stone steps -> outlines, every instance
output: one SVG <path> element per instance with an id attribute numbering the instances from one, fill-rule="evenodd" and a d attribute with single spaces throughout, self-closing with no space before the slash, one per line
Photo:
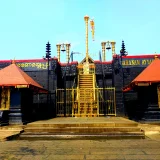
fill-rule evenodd
<path id="1" fill-rule="evenodd" d="M 60 128 L 56 127 L 58 128 L 52 127 L 27 127 L 25 130 L 25 132 L 48 132 L 55 133 L 60 132 L 58 133 L 64 132 L 81 133 L 97 133 L 114 132 L 140 132 L 140 129 L 137 127 L 70 127 Z"/>
<path id="2" fill-rule="evenodd" d="M 26 125 L 25 129 L 33 127 L 56 127 L 60 128 L 71 127 L 113 127 L 111 128 L 116 127 L 136 127 L 139 125 L 136 123 L 118 123 L 120 122 L 112 123 L 113 122 L 104 123 L 100 122 L 102 123 L 67 123 L 63 124 L 61 123 L 57 124 L 59 123 L 55 124 L 48 124 L 44 123 L 43 125 L 43 123 L 39 124 L 34 123 L 30 123 Z"/>
<path id="3" fill-rule="evenodd" d="M 82 133 L 84 134 L 67 133 L 55 133 L 57 134 L 43 132 L 39 133 L 40 132 L 35 132 L 34 135 L 31 131 L 31 133 L 27 132 L 28 133 L 24 132 L 24 133 L 20 135 L 19 140 L 61 140 L 65 139 L 72 140 L 76 139 L 76 140 L 80 139 L 80 140 L 84 139 L 85 140 L 89 140 L 108 139 L 144 139 L 145 137 L 143 133 L 141 132 L 131 132 L 127 133 L 117 132 L 111 132 L 103 134 L 88 134 Z"/>
<path id="4" fill-rule="evenodd" d="M 82 118 L 78 118 L 74 119 L 73 117 L 73 121 L 67 121 L 67 119 L 63 121 L 58 121 L 58 119 L 52 122 L 48 121 L 43 123 L 43 121 L 31 123 L 25 126 L 24 131 L 20 136 L 19 139 L 27 140 L 33 140 L 44 139 L 42 140 L 51 139 L 108 139 L 131 138 L 129 139 L 136 138 L 145 138 L 144 133 L 138 126 L 138 123 L 132 121 L 126 120 L 117 121 L 117 120 L 113 121 L 113 122 L 109 120 L 104 118 L 104 121 L 100 120 L 102 119 L 98 117 L 97 118 L 93 118 L 93 122 L 92 118 L 88 118 L 89 120 L 86 119 L 86 121 Z M 90 120 L 92 122 L 86 122 Z"/>

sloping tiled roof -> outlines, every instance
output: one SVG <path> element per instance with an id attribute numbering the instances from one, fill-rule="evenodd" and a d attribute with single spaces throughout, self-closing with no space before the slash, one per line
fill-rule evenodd
<path id="1" fill-rule="evenodd" d="M 144 82 L 149 82 L 153 83 L 156 82 L 160 82 L 160 61 L 159 59 L 155 59 L 152 63 L 139 74 L 131 83 Z"/>
<path id="2" fill-rule="evenodd" d="M 35 81 L 27 74 L 23 71 L 17 66 L 15 65 L 17 64 L 12 64 L 0 70 L 0 86 L 14 86 L 16 87 L 18 85 L 28 85 L 29 88 L 31 86 L 44 90 L 42 86 Z"/>
<path id="3" fill-rule="evenodd" d="M 147 83 L 151 84 L 152 83 L 156 83 L 160 82 L 160 61 L 159 59 L 155 59 L 152 63 L 139 74 L 129 85 L 123 88 L 123 91 L 127 91 L 131 90 L 131 87 L 132 89 L 134 85 L 138 85 L 138 83 Z"/>

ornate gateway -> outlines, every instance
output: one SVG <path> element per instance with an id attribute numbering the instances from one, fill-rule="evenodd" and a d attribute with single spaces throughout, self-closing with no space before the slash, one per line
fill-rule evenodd
<path id="1" fill-rule="evenodd" d="M 101 88 L 91 89 L 87 89 L 83 90 L 83 92 L 79 90 L 81 89 L 76 88 L 78 89 L 66 89 L 66 102 L 64 102 L 64 89 L 57 89 L 57 95 L 56 93 L 57 101 L 56 105 L 57 104 L 56 108 L 57 112 L 57 116 L 64 116 L 64 113 L 66 113 L 66 116 L 79 117 L 95 117 L 100 116 L 111 115 L 116 116 L 116 112 L 115 95 L 115 88 L 104 88 L 106 89 Z M 66 104 L 66 105 L 63 104 L 67 103 Z"/>
<path id="2" fill-rule="evenodd" d="M 82 64 L 78 64 L 78 77 L 77 88 L 65 89 L 57 89 L 56 95 L 57 97 L 57 110 L 57 116 L 63 116 L 82 117 L 92 117 L 108 115 L 112 115 L 116 116 L 115 92 L 115 88 L 97 88 L 96 86 L 96 82 L 95 67 L 94 63 L 86 63 Z"/>

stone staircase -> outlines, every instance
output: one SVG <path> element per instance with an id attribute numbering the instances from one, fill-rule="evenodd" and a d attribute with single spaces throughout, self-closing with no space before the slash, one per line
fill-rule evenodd
<path id="1" fill-rule="evenodd" d="M 39 140 L 64 139 L 120 139 L 124 138 L 127 139 L 131 139 L 135 138 L 141 139 L 145 137 L 144 134 L 138 126 L 138 123 L 118 117 L 111 118 L 101 117 L 80 117 L 76 118 L 72 117 L 69 117 L 65 118 L 57 118 L 45 121 L 40 121 L 31 123 L 26 125 L 25 129 L 24 127 L 24 132 L 20 135 L 19 139 L 24 140 Z"/>

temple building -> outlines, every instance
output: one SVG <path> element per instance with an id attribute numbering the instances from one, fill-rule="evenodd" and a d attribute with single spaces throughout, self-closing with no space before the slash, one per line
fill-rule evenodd
<path id="1" fill-rule="evenodd" d="M 32 121 L 32 108 L 33 94 L 36 93 L 47 93 L 47 90 L 43 89 L 43 87 L 36 82 L 29 76 L 23 71 L 13 62 L 14 63 L 0 70 L 0 99 L 1 103 L 0 104 L 1 116 L 4 118 L 3 123 L 16 124 L 23 124 Z M 8 114 L 7 115 L 6 117 L 3 116 L 3 112 Z"/>
<path id="2" fill-rule="evenodd" d="M 0 110 L 4 113 L 2 115 L 3 122 L 10 119 L 10 123 L 15 122 L 22 123 L 22 117 L 29 116 L 24 120 L 27 122 L 35 120 L 61 116 L 80 117 L 114 116 L 128 117 L 129 119 L 142 120 L 160 120 L 159 95 L 159 83 L 160 79 L 157 68 L 159 64 L 157 59 L 160 55 L 150 54 L 152 55 L 124 56 L 114 55 L 112 61 L 93 60 L 89 55 L 87 65 L 85 57 L 79 64 L 77 61 L 72 61 L 68 63 L 60 63 L 57 58 L 50 58 L 48 67 L 48 61 L 44 59 L 16 60 L 14 65 L 11 60 L 0 60 L 0 72 L 1 100 L 1 106 Z M 31 90 L 22 93 L 25 95 L 22 101 L 24 106 L 22 113 L 18 108 L 14 110 L 14 114 L 13 115 L 12 97 L 10 100 L 11 105 L 4 109 L 3 104 L 8 104 L 8 98 L 3 98 L 3 89 L 6 88 L 11 87 L 10 91 L 14 92 L 19 90 L 24 91 L 25 88 L 20 87 L 20 85 L 27 85 L 31 86 Z M 156 82 L 151 85 L 153 80 L 148 79 L 144 86 L 140 86 L 141 76 L 145 72 L 156 78 Z M 17 80 L 28 79 L 26 84 L 20 84 Z M 17 94 L 15 94 L 14 101 L 19 99 Z M 49 87 L 49 92 L 40 92 L 38 91 L 48 90 Z M 22 76 L 26 77 L 30 76 L 33 80 L 28 80 L 29 79 Z M 8 95 L 9 89 L 5 93 Z M 19 67 L 22 71 L 17 70 Z M 141 82 L 144 83 L 143 77 Z"/>
<path id="3" fill-rule="evenodd" d="M 46 46 L 46 57 L 42 59 L 37 59 L 15 60 L 14 65 L 12 60 L 0 60 L 0 76 L 1 98 L 1 105 L 0 109 L 1 113 L 1 124 L 7 121 L 11 124 L 16 123 L 26 123 L 32 121 L 62 116 L 67 117 L 88 117 L 111 116 L 118 116 L 125 117 L 139 121 L 156 121 L 160 120 L 160 110 L 159 106 L 160 102 L 159 90 L 160 74 L 158 69 L 160 65 L 159 61 L 160 55 L 156 54 L 131 56 L 126 53 L 125 48 L 124 41 L 122 41 L 122 47 L 120 53 L 115 53 L 115 46 L 116 42 L 112 41 L 107 41 L 100 44 L 102 48 L 101 52 L 98 53 L 100 58 L 98 60 L 94 60 L 90 55 L 88 51 L 88 21 L 89 17 L 85 16 L 86 30 L 86 56 L 79 62 L 73 60 L 74 53 L 69 51 L 72 44 L 57 44 L 57 54 L 53 51 L 51 56 L 49 42 Z M 112 49 L 112 61 L 106 61 L 106 50 Z M 61 63 L 61 51 L 66 52 L 66 63 Z M 94 24 L 92 21 L 92 36 L 94 40 Z M 150 78 L 153 77 L 156 79 L 156 83 Z M 4 104 L 6 104 L 7 108 L 4 108 Z"/>

